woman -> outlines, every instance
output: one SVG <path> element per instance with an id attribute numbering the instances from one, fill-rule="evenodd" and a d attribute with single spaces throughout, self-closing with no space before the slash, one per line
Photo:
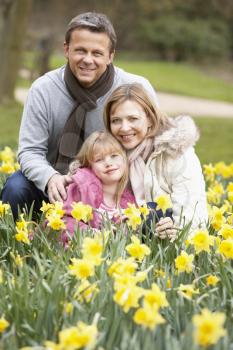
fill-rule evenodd
<path id="1" fill-rule="evenodd" d="M 178 227 L 182 227 L 192 221 L 192 230 L 205 225 L 208 218 L 206 201 L 205 184 L 199 160 L 193 148 L 199 137 L 199 133 L 192 119 L 187 116 L 179 116 L 175 118 L 169 118 L 159 111 L 140 84 L 125 84 L 116 89 L 109 98 L 105 107 L 104 120 L 106 127 L 127 151 L 130 169 L 129 174 L 131 186 L 138 204 L 154 201 L 157 196 L 163 194 L 169 195 L 172 202 L 174 223 L 170 217 L 160 219 L 155 231 L 162 238 L 168 237 L 174 238 Z"/>

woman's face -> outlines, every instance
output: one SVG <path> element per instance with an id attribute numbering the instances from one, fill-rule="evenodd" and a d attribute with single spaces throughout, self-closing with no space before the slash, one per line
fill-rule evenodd
<path id="1" fill-rule="evenodd" d="M 115 107 L 113 105 L 110 117 L 110 126 L 111 132 L 127 151 L 135 148 L 137 146 L 144 140 L 146 136 L 151 123 L 144 110 L 140 104 L 135 101 L 131 100 L 127 100 Z"/>

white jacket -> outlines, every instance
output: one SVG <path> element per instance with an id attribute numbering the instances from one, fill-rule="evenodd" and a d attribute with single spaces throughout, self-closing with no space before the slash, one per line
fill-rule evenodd
<path id="1" fill-rule="evenodd" d="M 187 116 L 180 116 L 171 119 L 172 127 L 155 137 L 154 142 L 154 150 L 147 162 L 144 180 L 144 184 L 146 201 L 154 201 L 157 196 L 163 194 L 169 195 L 173 206 L 173 215 L 175 226 L 182 227 L 187 224 L 192 220 L 191 232 L 200 227 L 204 228 L 208 219 L 207 206 L 205 188 L 205 184 L 199 159 L 196 154 L 193 147 L 199 137 L 199 133 L 195 124 L 191 118 Z"/>

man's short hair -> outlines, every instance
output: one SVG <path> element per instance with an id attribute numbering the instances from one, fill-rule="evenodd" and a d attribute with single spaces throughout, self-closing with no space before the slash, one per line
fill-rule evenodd
<path id="1" fill-rule="evenodd" d="M 110 46 L 110 52 L 114 52 L 114 51 L 116 47 L 116 42 L 117 40 L 115 31 L 112 24 L 106 15 L 105 15 L 101 13 L 90 12 L 86 12 L 79 15 L 73 18 L 68 25 L 66 30 L 65 37 L 65 41 L 68 45 L 69 44 L 71 37 L 72 32 L 77 29 L 88 29 L 89 31 L 102 33 L 106 33 L 108 36 L 110 40 L 111 45 Z"/>

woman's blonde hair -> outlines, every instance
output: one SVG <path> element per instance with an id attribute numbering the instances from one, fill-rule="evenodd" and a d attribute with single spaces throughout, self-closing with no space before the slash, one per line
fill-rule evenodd
<path id="1" fill-rule="evenodd" d="M 122 85 L 115 89 L 108 99 L 105 106 L 104 113 L 104 123 L 107 130 L 111 133 L 111 119 L 110 121 L 111 114 L 120 104 L 128 100 L 134 101 L 138 103 L 142 107 L 145 112 L 151 123 L 151 126 L 148 130 L 146 137 L 152 137 L 159 134 L 171 125 L 171 124 L 167 116 L 160 111 L 156 106 L 141 84 L 137 83 L 131 83 Z"/>
<path id="2" fill-rule="evenodd" d="M 126 154 L 124 150 L 120 144 L 109 132 L 105 131 L 95 131 L 87 137 L 82 146 L 80 150 L 76 156 L 74 161 L 70 165 L 69 170 L 69 174 L 74 174 L 78 168 L 86 167 L 90 168 L 91 164 L 94 160 L 96 154 L 99 153 L 104 156 L 113 152 L 115 152 L 119 154 L 123 157 L 125 165 L 125 170 L 123 175 L 119 182 L 117 190 L 116 199 L 116 204 L 119 205 L 121 196 L 127 184 L 128 180 L 128 162 Z"/>

